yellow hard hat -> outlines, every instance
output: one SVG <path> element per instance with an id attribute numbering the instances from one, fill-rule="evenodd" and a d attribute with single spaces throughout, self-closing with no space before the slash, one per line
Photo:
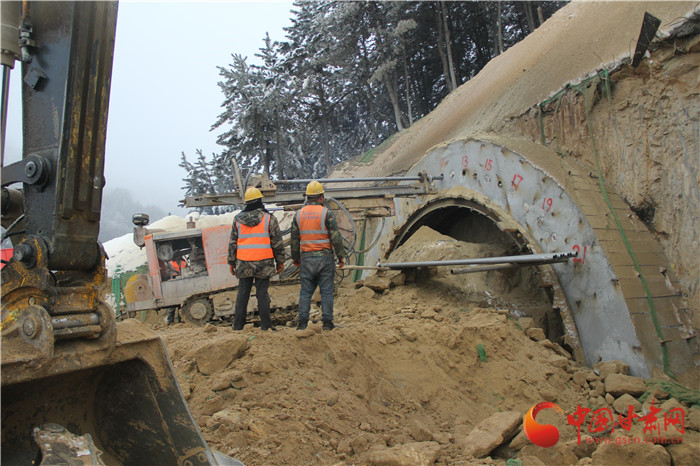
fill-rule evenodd
<path id="1" fill-rule="evenodd" d="M 263 196 L 260 190 L 254 187 L 251 187 L 246 190 L 244 198 L 245 202 L 247 202 L 262 198 Z"/>
<path id="2" fill-rule="evenodd" d="M 323 187 L 321 183 L 315 180 L 309 183 L 306 188 L 306 195 L 309 196 L 317 196 L 323 194 L 325 192 Z"/>

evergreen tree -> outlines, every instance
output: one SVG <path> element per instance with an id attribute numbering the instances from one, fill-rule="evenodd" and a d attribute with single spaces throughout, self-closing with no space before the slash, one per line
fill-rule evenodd
<path id="1" fill-rule="evenodd" d="M 292 11 L 291 26 L 285 29 L 287 40 L 273 43 L 267 34 L 257 56 L 261 63 L 248 66 L 246 58 L 234 53 L 229 67 L 219 67 L 221 80 L 218 84 L 224 96 L 223 109 L 211 129 L 224 129 L 217 141 L 223 148 L 208 164 L 199 151 L 195 165 L 189 164 L 183 154 L 180 166 L 188 173 L 185 189 L 188 193 L 217 192 L 233 189 L 231 161 L 235 158 L 240 167 L 275 178 L 303 178 L 323 176 L 337 163 L 365 152 L 430 112 L 455 88 L 477 74 L 492 58 L 521 40 L 540 24 L 539 13 L 545 20 L 567 2 L 513 1 L 484 2 L 480 1 L 438 1 L 384 2 L 297 0 Z"/>

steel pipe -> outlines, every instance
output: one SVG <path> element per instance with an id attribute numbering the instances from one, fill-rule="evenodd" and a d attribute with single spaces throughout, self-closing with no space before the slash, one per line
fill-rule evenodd
<path id="1" fill-rule="evenodd" d="M 102 328 L 98 325 L 93 325 L 89 326 L 85 326 L 65 328 L 59 329 L 54 331 L 54 336 L 56 340 L 75 339 L 83 338 L 90 339 L 98 338 L 102 332 Z"/>
<path id="2" fill-rule="evenodd" d="M 338 270 L 369 270 L 386 271 L 391 269 L 385 267 L 371 266 L 346 265 L 345 265 L 341 268 L 342 267 L 337 267 Z"/>
<path id="3" fill-rule="evenodd" d="M 525 263 L 520 264 L 510 264 L 492 265 L 480 266 L 476 265 L 472 265 L 468 267 L 460 269 L 450 269 L 450 274 L 466 274 L 471 273 L 484 272 L 496 270 L 512 269 L 514 268 L 530 266 L 536 264 Z"/>
<path id="4" fill-rule="evenodd" d="M 52 323 L 54 330 L 94 325 L 99 325 L 99 315 L 96 313 L 88 313 L 86 314 L 80 314 L 64 315 L 60 317 L 52 317 Z"/>
<path id="5" fill-rule="evenodd" d="M 317 181 L 323 183 L 334 183 L 357 182 L 376 182 L 399 181 L 423 181 L 424 178 L 420 176 L 406 176 L 404 177 L 375 177 L 353 178 L 320 179 L 315 180 L 313 179 L 279 180 L 272 180 L 270 181 L 276 185 L 284 185 L 291 184 L 308 183 L 312 181 Z M 444 176 L 442 174 L 431 178 L 434 180 L 442 180 Z"/>
<path id="6" fill-rule="evenodd" d="M 377 263 L 377 267 L 387 267 L 393 269 L 424 267 L 461 265 L 484 264 L 519 263 L 528 263 L 533 265 L 547 263 L 565 261 L 569 258 L 577 256 L 576 250 L 564 253 L 558 253 L 536 254 L 512 256 L 490 257 L 484 258 L 461 259 L 438 261 L 408 262 L 398 263 Z"/>
<path id="7" fill-rule="evenodd" d="M 6 133 L 7 119 L 9 100 L 10 74 L 10 70 L 8 66 L 2 66 L 2 84 L 0 102 L 0 127 L 1 131 L 0 144 L 0 166 L 4 166 L 4 160 Z"/>

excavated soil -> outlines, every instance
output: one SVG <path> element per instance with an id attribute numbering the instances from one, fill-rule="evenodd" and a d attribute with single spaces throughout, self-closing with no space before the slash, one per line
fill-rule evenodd
<path id="1" fill-rule="evenodd" d="M 550 340 L 529 315 L 533 309 L 547 309 L 547 303 L 525 273 L 509 279 L 500 272 L 449 276 L 449 270 L 426 270 L 419 273 L 389 273 L 354 284 L 346 280 L 336 288 L 335 331 L 321 331 L 319 306 L 313 304 L 312 322 L 306 331 L 297 331 L 292 321 L 275 332 L 264 332 L 249 324 L 239 333 L 226 326 L 164 325 L 162 315 L 148 324 L 163 338 L 179 382 L 196 421 L 210 446 L 250 465 L 289 464 L 503 464 L 512 457 L 524 464 L 577 464 L 589 464 L 596 445 L 578 445 L 576 430 L 554 411 L 542 413 L 537 421 L 556 424 L 561 436 L 556 448 L 542 448 L 531 444 L 522 431 L 488 454 L 475 454 L 470 434 L 478 424 L 496 413 L 524 413 L 543 400 L 554 402 L 568 415 L 580 406 L 609 408 L 618 398 L 606 393 L 601 375 L 574 361 L 566 350 Z M 393 253 L 392 260 L 417 260 L 502 255 L 498 246 L 460 242 L 424 227 Z M 633 457 L 649 464 L 665 464 L 645 452 Z"/>
<path id="2" fill-rule="evenodd" d="M 564 354 L 528 338 L 506 309 L 482 308 L 451 295 L 427 282 L 397 287 L 384 294 L 348 285 L 339 287 L 336 303 L 336 330 L 324 332 L 318 322 L 304 332 L 286 326 L 277 332 L 264 332 L 249 325 L 240 333 L 224 327 L 194 327 L 184 324 L 159 328 L 196 421 L 211 446 L 248 464 L 332 464 L 343 461 L 359 465 L 369 460 L 372 451 L 415 441 L 414 432 L 424 426 L 430 439 L 437 438 L 440 444 L 440 463 L 449 464 L 466 460 L 456 440 L 468 434 L 476 424 L 500 410 L 526 411 L 544 397 L 553 397 L 567 413 L 586 400 L 586 393 L 570 383 L 570 375 L 561 365 L 576 367 Z M 245 341 L 246 349 L 227 366 L 204 376 L 198 366 L 212 363 L 196 349 L 232 339 Z M 479 343 L 485 348 L 486 362 L 481 361 L 476 347 Z M 219 358 L 220 354 L 212 351 L 211 358 Z"/>

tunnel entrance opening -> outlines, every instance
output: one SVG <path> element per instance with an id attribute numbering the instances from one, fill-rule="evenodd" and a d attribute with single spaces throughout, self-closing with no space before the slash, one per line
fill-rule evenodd
<path id="1" fill-rule="evenodd" d="M 518 230 L 503 230 L 499 227 L 500 217 L 476 203 L 462 199 L 442 199 L 425 206 L 409 218 L 395 239 L 394 246 L 387 255 L 393 262 L 413 261 L 502 256 L 526 254 L 533 252 Z M 542 328 L 549 340 L 564 346 L 564 325 L 559 310 L 553 307 L 552 296 L 552 284 L 545 278 L 540 267 L 531 266 L 485 272 L 451 275 L 449 266 L 415 271 L 417 286 L 438 287 L 476 307 L 496 307 L 509 310 L 509 315 L 515 318 L 528 317 L 533 318 L 533 326 Z"/>
<path id="2" fill-rule="evenodd" d="M 513 237 L 499 229 L 492 219 L 480 213 L 465 206 L 454 205 L 442 207 L 427 213 L 404 234 L 399 246 L 415 233 L 420 227 L 425 225 L 442 234 L 460 241 L 475 243 L 506 245 L 507 249 L 517 253 L 522 248 L 522 244 L 518 244 Z"/>

